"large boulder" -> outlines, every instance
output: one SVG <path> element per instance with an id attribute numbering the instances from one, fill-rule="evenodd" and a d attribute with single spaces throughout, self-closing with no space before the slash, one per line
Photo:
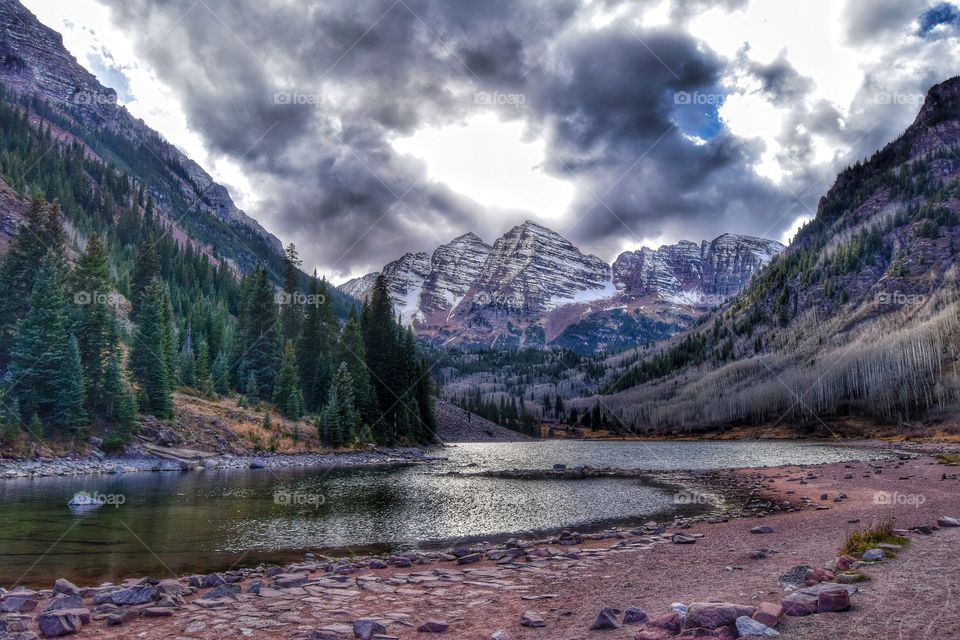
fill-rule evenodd
<path id="1" fill-rule="evenodd" d="M 723 626 L 734 626 L 738 617 L 751 617 L 757 609 L 753 606 L 741 605 L 729 603 L 691 603 L 684 621 L 684 628 L 697 628 L 716 629 Z"/>
<path id="2" fill-rule="evenodd" d="M 78 633 L 82 627 L 81 610 L 75 609 L 64 609 L 51 612 L 45 612 L 39 615 L 37 619 L 38 626 L 42 635 L 46 637 L 58 637 Z"/>
<path id="3" fill-rule="evenodd" d="M 140 585 L 115 591 L 110 594 L 110 599 L 113 604 L 122 606 L 127 605 L 137 605 L 144 604 L 158 600 L 160 596 L 157 587 L 150 585 Z"/>
<path id="4" fill-rule="evenodd" d="M 79 588 L 71 582 L 63 578 L 60 578 L 55 581 L 53 588 L 53 592 L 57 594 L 74 595 L 78 596 L 82 593 Z"/>
<path id="5" fill-rule="evenodd" d="M 841 584 L 835 588 L 823 590 L 818 593 L 818 613 L 844 611 L 850 607 L 850 595 L 847 589 Z"/>

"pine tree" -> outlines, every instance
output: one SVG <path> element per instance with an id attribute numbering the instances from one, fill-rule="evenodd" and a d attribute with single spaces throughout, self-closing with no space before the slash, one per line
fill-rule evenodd
<path id="1" fill-rule="evenodd" d="M 125 437 L 125 443 L 135 431 L 137 407 L 134 397 L 124 379 L 122 370 L 119 350 L 115 350 L 108 359 L 105 371 L 104 394 L 104 402 L 103 407 L 105 417 L 116 423 L 119 432 Z"/>
<path id="2" fill-rule="evenodd" d="M 88 241 L 85 250 L 78 259 L 70 281 L 73 299 L 74 333 L 77 338 L 90 407 L 97 413 L 101 412 L 107 360 L 118 342 L 118 331 L 112 310 L 108 304 L 108 295 L 112 290 L 109 260 L 106 248 L 95 233 Z"/>
<path id="3" fill-rule="evenodd" d="M 152 414 L 160 419 L 172 417 L 173 413 L 171 372 L 169 370 L 169 341 L 172 333 L 166 311 L 169 304 L 169 298 L 165 286 L 159 277 L 154 277 L 143 292 L 140 319 L 131 347 L 130 368 L 139 386 L 140 407 L 143 412 Z"/>
<path id="4" fill-rule="evenodd" d="M 12 239 L 6 255 L 0 265 L 0 338 L 0 371 L 8 363 L 14 342 L 17 322 L 27 314 L 31 295 L 38 272 L 37 267 L 48 253 L 63 256 L 65 237 L 60 219 L 60 209 L 58 204 L 49 204 L 39 197 L 34 197 L 26 213 L 26 223 Z"/>
<path id="5" fill-rule="evenodd" d="M 220 351 L 215 358 L 213 364 L 211 373 L 212 375 L 212 386 L 215 393 L 222 395 L 229 393 L 231 372 L 230 369 L 229 357 L 226 351 Z"/>
<path id="6" fill-rule="evenodd" d="M 195 375 L 195 386 L 203 394 L 208 396 L 214 394 L 214 386 L 211 371 L 209 357 L 209 351 L 206 340 L 201 337 L 197 342 L 196 352 Z"/>
<path id="7" fill-rule="evenodd" d="M 183 343 L 180 350 L 179 361 L 180 383 L 188 387 L 195 387 L 195 356 L 193 348 L 192 333 L 191 327 L 188 325 L 184 336 Z"/>
<path id="8" fill-rule="evenodd" d="M 342 362 L 335 373 L 333 379 L 329 393 L 329 400 L 319 417 L 319 431 L 324 442 L 332 446 L 339 447 L 354 441 L 360 429 L 360 415 L 355 404 L 353 394 L 354 382 L 346 363 Z"/>
<path id="9" fill-rule="evenodd" d="M 276 379 L 275 390 L 273 400 L 275 406 L 286 418 L 297 420 L 303 416 L 303 397 L 300 388 L 300 376 L 296 361 L 296 352 L 292 341 L 288 341 L 285 347 L 280 369 Z"/>
<path id="10" fill-rule="evenodd" d="M 157 249 L 157 240 L 150 235 L 138 248 L 134 264 L 134 269 L 131 281 L 130 300 L 132 305 L 131 320 L 138 322 L 141 308 L 141 300 L 143 295 L 153 278 L 160 276 L 160 261 Z"/>
<path id="11" fill-rule="evenodd" d="M 283 291 L 280 318 L 282 337 L 284 341 L 296 341 L 300 334 L 300 327 L 303 318 L 299 298 L 299 279 L 300 275 L 299 268 L 302 264 L 294 244 L 290 243 L 285 249 L 283 272 Z"/>
<path id="12" fill-rule="evenodd" d="M 38 268 L 29 302 L 27 315 L 17 323 L 14 346 L 11 355 L 10 372 L 12 396 L 19 402 L 23 418 L 32 420 L 35 415 L 44 426 L 80 435 L 86 422 L 84 385 L 77 344 L 69 332 L 69 323 L 63 286 L 64 265 L 61 256 L 50 253 L 43 258 Z"/>
<path id="13" fill-rule="evenodd" d="M 326 396 L 332 377 L 333 349 L 336 343 L 339 328 L 329 298 L 326 282 L 319 279 L 314 271 L 308 290 L 308 303 L 302 327 L 298 350 L 298 363 L 301 375 L 301 382 L 306 408 L 312 411 L 320 409 L 326 403 Z"/>
<path id="14" fill-rule="evenodd" d="M 366 364 L 366 348 L 361 330 L 361 323 L 354 309 L 350 309 L 347 321 L 343 328 L 337 348 L 335 358 L 337 362 L 345 363 L 353 383 L 353 398 L 360 413 L 362 422 L 369 425 L 377 424 L 380 416 L 378 408 L 374 389 L 370 381 L 370 374 Z"/>
<path id="15" fill-rule="evenodd" d="M 252 374 L 257 384 L 256 398 L 270 399 L 273 395 L 274 381 L 279 364 L 280 350 L 280 334 L 273 291 L 267 272 L 263 267 L 258 267 L 245 280 L 244 306 L 239 323 L 243 333 L 238 333 L 238 351 L 240 375 L 239 379 L 248 382 Z M 245 387 L 244 391 L 249 395 L 251 390 Z"/>

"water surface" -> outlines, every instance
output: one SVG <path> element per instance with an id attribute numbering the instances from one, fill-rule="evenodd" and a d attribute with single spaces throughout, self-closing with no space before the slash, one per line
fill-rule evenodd
<path id="1" fill-rule="evenodd" d="M 643 479 L 516 480 L 468 475 L 483 470 L 548 469 L 557 464 L 661 470 L 701 469 L 864 460 L 881 456 L 877 450 L 791 442 L 612 442 L 548 441 L 498 444 L 464 444 L 436 451 L 447 460 L 429 464 L 369 470 L 270 469 L 145 473 L 123 475 L 0 481 L 0 586 L 23 584 L 48 587 L 57 576 L 88 584 L 140 575 L 164 577 L 297 559 L 306 550 L 351 554 L 431 548 L 462 540 L 500 540 L 512 534 L 575 527 L 582 529 L 703 512 L 708 505 L 676 505 L 674 486 Z M 114 502 L 95 509 L 70 509 L 67 500 L 82 490 Z"/>

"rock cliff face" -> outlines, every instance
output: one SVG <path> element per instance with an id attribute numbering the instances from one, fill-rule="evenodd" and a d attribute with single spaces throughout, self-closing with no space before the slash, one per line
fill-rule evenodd
<path id="1" fill-rule="evenodd" d="M 757 271 L 785 248 L 777 241 L 725 233 L 712 241 L 704 241 L 699 245 L 684 240 L 674 245 L 666 245 L 654 250 L 645 247 L 640 250 L 622 253 L 613 264 L 613 281 L 618 291 L 627 296 L 654 296 L 666 301 L 702 307 L 716 306 L 740 291 Z"/>
<path id="2" fill-rule="evenodd" d="M 784 248 L 775 241 L 730 234 L 698 244 L 686 241 L 654 250 L 647 248 L 621 254 L 611 267 L 598 257 L 584 254 L 560 234 L 529 220 L 505 233 L 490 246 L 471 232 L 437 248 L 431 257 L 424 253 L 407 254 L 382 269 L 392 298 L 403 320 L 412 324 L 417 332 L 448 344 L 512 347 L 553 342 L 585 351 L 597 348 L 627 348 L 639 340 L 660 338 L 681 327 L 694 316 L 738 293 L 757 271 Z M 369 294 L 378 273 L 372 273 L 340 285 L 340 291 L 361 300 Z"/>
<path id="3" fill-rule="evenodd" d="M 203 241 L 209 241 L 240 267 L 250 266 L 265 259 L 264 252 L 272 252 L 271 260 L 279 259 L 283 250 L 279 240 L 236 206 L 223 186 L 218 184 L 197 164 L 118 104 L 116 91 L 104 86 L 66 50 L 60 34 L 44 25 L 16 0 L 3 0 L 0 4 L 0 83 L 7 93 L 7 101 L 18 101 L 26 108 L 31 109 L 30 100 L 49 103 L 49 109 L 68 126 L 69 134 L 87 144 L 93 153 L 106 154 L 110 161 L 124 166 L 133 176 L 145 181 L 158 206 L 196 234 Z M 218 224 L 225 224 L 224 238 L 234 234 L 232 246 L 210 236 L 210 229 Z M 143 158 L 153 165 L 154 175 L 144 175 Z M 214 216 L 219 222 L 203 220 L 206 215 Z M 39 117 L 54 117 L 46 113 L 39 113 Z"/>

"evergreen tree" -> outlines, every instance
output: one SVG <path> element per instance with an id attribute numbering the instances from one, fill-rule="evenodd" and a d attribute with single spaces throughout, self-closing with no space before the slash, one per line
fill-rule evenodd
<path id="1" fill-rule="evenodd" d="M 370 374 L 366 364 L 366 349 L 361 331 L 361 323 L 354 309 L 350 309 L 347 321 L 343 328 L 335 355 L 336 361 L 346 365 L 353 383 L 353 398 L 361 416 L 362 421 L 367 425 L 377 424 L 379 419 L 379 412 L 374 389 L 370 381 Z"/>
<path id="2" fill-rule="evenodd" d="M 105 373 L 103 409 L 104 416 L 116 423 L 119 432 L 125 437 L 124 442 L 128 441 L 136 429 L 136 415 L 137 411 L 136 402 L 123 376 L 119 350 L 115 350 L 108 358 Z"/>
<path id="3" fill-rule="evenodd" d="M 267 273 L 263 267 L 257 267 L 245 280 L 244 307 L 241 312 L 238 333 L 238 343 L 240 379 L 248 383 L 252 375 L 256 383 L 256 397 L 268 399 L 273 396 L 274 381 L 279 363 L 280 349 L 280 334 L 272 286 Z M 248 386 L 243 390 L 249 395 L 252 390 Z"/>
<path id="4" fill-rule="evenodd" d="M 141 308 L 141 300 L 145 291 L 154 277 L 160 277 L 160 261 L 157 249 L 157 240 L 150 236 L 139 246 L 135 260 L 133 273 L 130 286 L 130 300 L 132 304 L 131 320 L 138 322 Z"/>
<path id="5" fill-rule="evenodd" d="M 360 415 L 355 404 L 353 394 L 354 383 L 349 368 L 343 361 L 335 372 L 329 393 L 329 401 L 319 416 L 319 429 L 322 440 L 329 445 L 339 447 L 352 442 L 355 438 L 360 428 Z"/>
<path id="6" fill-rule="evenodd" d="M 197 342 L 196 352 L 195 371 L 194 375 L 196 388 L 205 395 L 212 395 L 214 392 L 214 388 L 209 359 L 209 352 L 206 340 L 201 337 Z"/>
<path id="7" fill-rule="evenodd" d="M 223 395 L 229 393 L 230 381 L 230 368 L 229 357 L 226 351 L 220 351 L 215 358 L 213 364 L 211 372 L 212 376 L 212 389 L 218 394 Z"/>
<path id="8" fill-rule="evenodd" d="M 318 279 L 315 271 L 309 285 L 305 317 L 302 325 L 298 351 L 298 363 L 301 375 L 301 383 L 306 409 L 313 411 L 320 409 L 326 402 L 326 396 L 332 377 L 333 348 L 336 344 L 338 327 L 329 298 L 326 282 Z"/>
<path id="9" fill-rule="evenodd" d="M 282 337 L 284 341 L 296 341 L 300 334 L 300 326 L 302 322 L 302 311 L 299 300 L 299 268 L 303 262 L 298 255 L 295 245 L 291 242 L 285 249 L 283 271 L 283 291 L 280 318 Z"/>
<path id="10" fill-rule="evenodd" d="M 86 422 L 84 385 L 77 344 L 69 332 L 69 323 L 63 286 L 63 264 L 61 256 L 50 253 L 43 258 L 36 273 L 27 315 L 17 323 L 14 345 L 11 355 L 10 372 L 12 394 L 19 404 L 23 418 L 31 420 L 35 417 L 45 426 L 79 435 Z"/>
<path id="11" fill-rule="evenodd" d="M 131 347 L 130 368 L 139 386 L 140 407 L 143 412 L 150 413 L 159 418 L 170 418 L 173 414 L 171 373 L 169 369 L 169 342 L 172 332 L 169 326 L 166 310 L 169 305 L 169 297 L 162 281 L 156 275 L 143 292 L 140 319 Z"/>
<path id="12" fill-rule="evenodd" d="M 300 388 L 300 376 L 296 360 L 296 353 L 292 341 L 287 341 L 279 372 L 276 379 L 273 401 L 278 410 L 287 418 L 295 420 L 301 418 L 303 414 L 303 397 Z"/>
<path id="13" fill-rule="evenodd" d="M 118 342 L 118 332 L 112 309 L 108 304 L 108 295 L 112 290 L 109 260 L 106 247 L 95 233 L 88 241 L 85 250 L 79 257 L 70 280 L 73 300 L 74 332 L 77 338 L 90 407 L 98 414 L 103 408 L 104 389 L 107 361 Z"/>
<path id="14" fill-rule="evenodd" d="M 195 376 L 195 356 L 193 348 L 192 333 L 189 324 L 184 335 L 183 343 L 180 350 L 179 361 L 180 383 L 188 387 L 194 387 L 196 383 Z"/>
<path id="15" fill-rule="evenodd" d="M 12 239 L 6 255 L 0 265 L 0 338 L 0 371 L 8 363 L 15 336 L 17 322 L 27 314 L 31 295 L 38 272 L 37 267 L 48 253 L 63 257 L 65 237 L 60 219 L 60 209 L 57 203 L 49 204 L 39 197 L 34 197 L 26 213 L 26 222 Z"/>

